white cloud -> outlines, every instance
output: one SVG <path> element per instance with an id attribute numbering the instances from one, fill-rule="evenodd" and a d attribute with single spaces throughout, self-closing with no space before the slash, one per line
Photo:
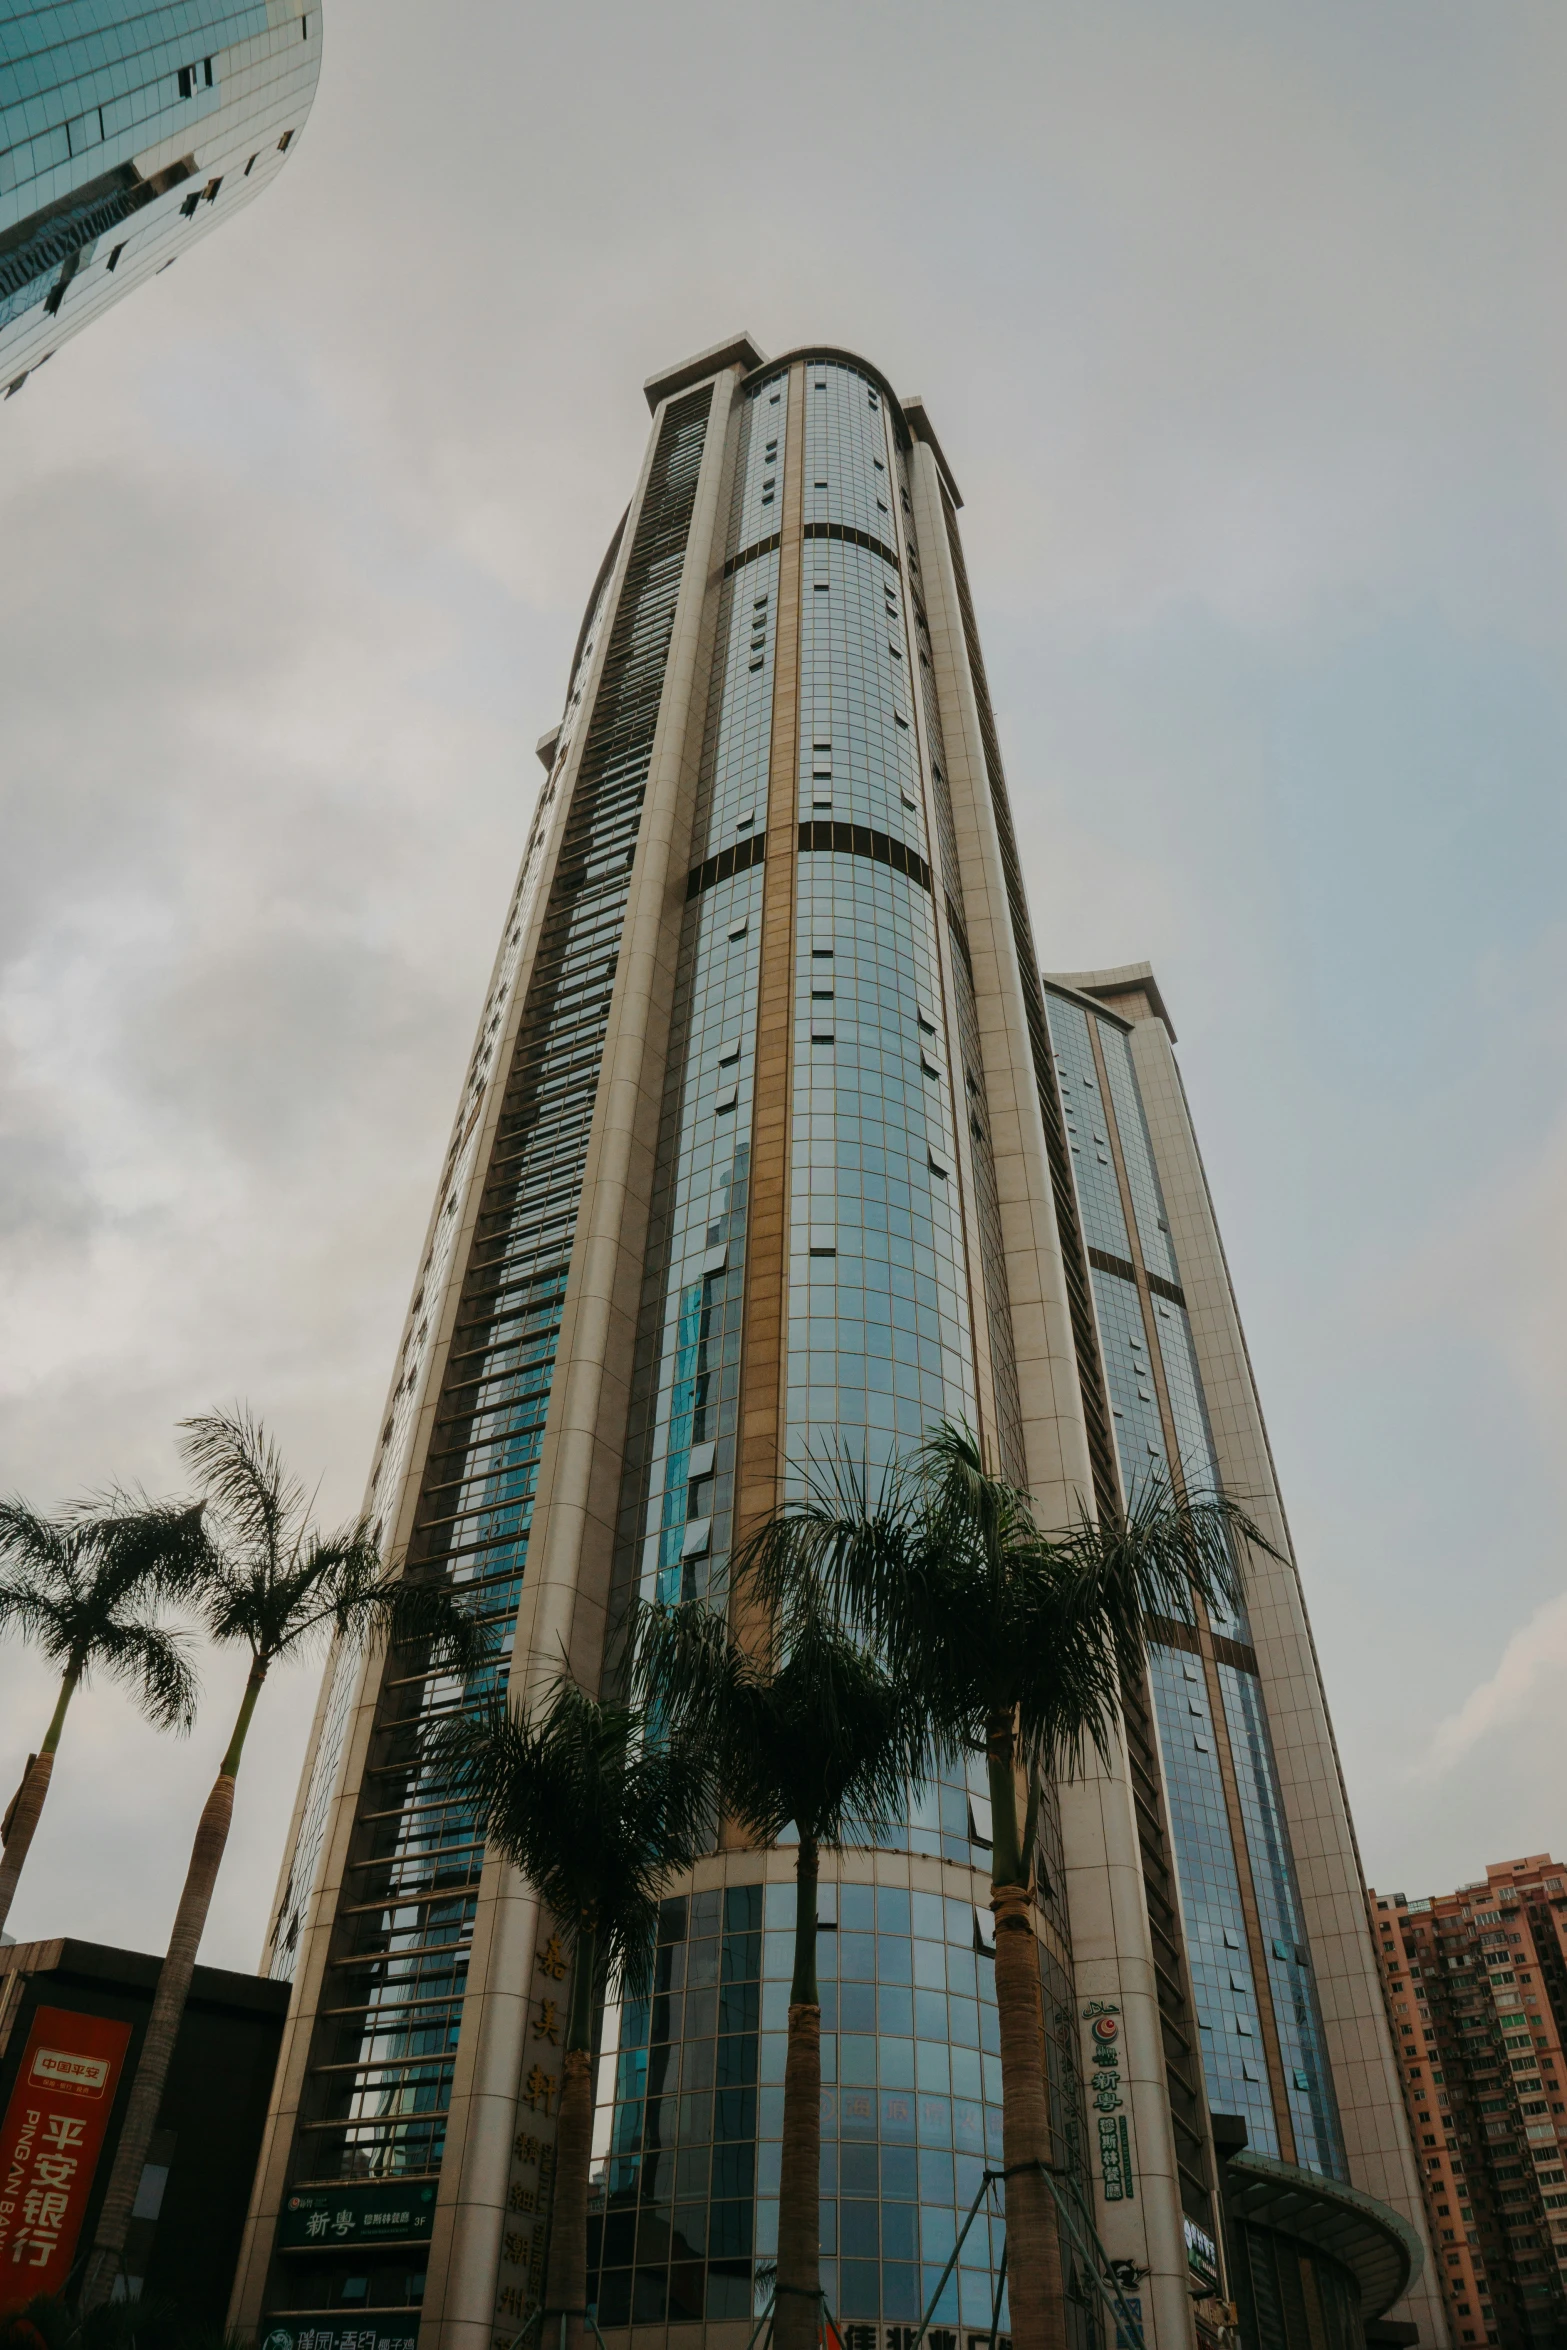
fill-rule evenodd
<path id="1" fill-rule="evenodd" d="M 1567 1759 L 1567 1721 L 1562 1714 L 1561 1693 L 1567 1678 L 1567 1598 L 1567 1593 L 1544 1604 L 1509 1640 L 1492 1674 L 1472 1691 L 1455 1713 L 1439 1724 L 1432 1741 L 1431 1762 L 1447 1770 L 1468 1758 L 1477 1747 L 1490 1740 L 1548 1740 L 1560 1759 Z"/>

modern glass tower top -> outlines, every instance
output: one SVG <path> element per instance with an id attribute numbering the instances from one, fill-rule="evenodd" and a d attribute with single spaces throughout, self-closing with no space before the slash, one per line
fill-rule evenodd
<path id="1" fill-rule="evenodd" d="M 957 523 L 959 492 L 924 410 L 858 356 L 815 346 L 770 362 L 743 336 L 648 384 L 654 423 L 640 480 L 592 589 L 453 1131 L 372 1474 L 369 1505 L 392 1552 L 471 1591 L 503 1636 L 499 1682 L 527 1697 L 566 1660 L 592 1686 L 637 1595 L 726 1599 L 733 1547 L 831 1446 L 887 1462 L 944 1416 L 968 1419 L 1049 1522 L 1118 1509 L 1144 1470 L 1271 1495 L 1264 1437 L 1151 973 L 1039 976 Z M 1245 2118 L 1252 2153 L 1362 2247 L 1320 2284 L 1320 2306 L 1379 2315 L 1408 2281 L 1409 2249 L 1367 2196 L 1419 2213 L 1347 1819 L 1293 1568 L 1255 1583 L 1247 1620 L 1169 1624 L 1114 1767 L 1050 1793 L 1039 1942 L 1057 2150 L 1110 2256 L 1135 2268 L 1147 2341 L 1187 2345 L 1233 2289 L 1262 2307 L 1269 2224 L 1233 2218 L 1212 2113 Z M 297 1986 L 234 2314 L 293 2344 L 509 2344 L 538 2302 L 548 2213 L 563 1962 L 552 1922 L 425 1771 L 425 1727 L 473 1696 L 400 1658 L 337 1661 L 324 1685 L 266 1963 Z M 828 1858 L 823 1889 L 823 2248 L 832 2306 L 891 2350 L 927 2307 L 1000 2129 L 983 1769 L 932 1786 L 878 1845 Z M 776 2232 L 791 1854 L 726 1839 L 664 1904 L 656 1996 L 603 2016 L 590 2294 L 604 2332 L 743 2344 L 764 2300 Z M 981 2225 L 943 2293 L 937 2327 L 989 2334 L 1002 2248 Z M 1085 2347 L 1104 2333 L 1082 2275 L 1070 2325 Z"/>
<path id="2" fill-rule="evenodd" d="M 0 385 L 8 397 L 70 336 L 256 194 L 274 178 L 309 113 L 320 64 L 320 9 L 277 0 L 43 0 L 0 10 Z"/>

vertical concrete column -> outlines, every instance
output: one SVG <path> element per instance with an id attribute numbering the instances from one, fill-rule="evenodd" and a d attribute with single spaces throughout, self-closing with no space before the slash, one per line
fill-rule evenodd
<path id="1" fill-rule="evenodd" d="M 799 830 L 798 781 L 805 367 L 798 361 L 789 369 L 780 534 L 749 1186 L 747 1202 L 741 1368 L 736 1454 L 734 1533 L 737 1548 L 776 1507 L 782 1490 L 791 1198 L 795 932 Z"/>
<path id="2" fill-rule="evenodd" d="M 698 658 L 714 576 L 730 407 L 739 371 L 727 368 L 716 380 L 670 645 L 615 979 L 540 1469 L 525 1582 L 514 1642 L 513 1694 L 526 1703 L 566 1664 L 590 1687 L 600 1668 L 631 1368 L 696 771 L 703 721 Z M 490 1856 L 483 1871 L 449 2118 L 447 2169 L 438 2203 L 421 2332 L 427 2350 L 488 2350 L 494 2328 L 501 2243 L 541 1939 L 552 1930 L 532 1891 L 508 1865 Z M 654 448 L 664 419 L 661 407 L 650 440 Z"/>
<path id="3" fill-rule="evenodd" d="M 1093 1484 L 1024 998 L 956 578 L 948 545 L 943 488 L 932 451 L 916 442 L 909 462 L 925 604 L 954 815 L 987 1094 L 1031 1491 L 1047 1523 L 1061 1523 L 1092 1504 Z"/>
<path id="4" fill-rule="evenodd" d="M 1093 1480 L 1019 959 L 938 468 L 929 446 L 916 443 L 910 466 L 926 610 L 952 799 L 991 1125 L 1030 1488 L 1045 1525 L 1061 1525 L 1093 1506 Z M 1107 2203 L 1090 2121 L 1096 2224 L 1110 2254 L 1146 2272 L 1143 2292 L 1150 2350 L 1184 2350 L 1194 2340 L 1175 2150 L 1166 2094 L 1157 1988 L 1128 1763 L 1119 1743 L 1108 1767 L 1059 1788 L 1060 1812 L 1079 2010 L 1092 1998 L 1117 2007 L 1122 2023 L 1135 2193 Z"/>

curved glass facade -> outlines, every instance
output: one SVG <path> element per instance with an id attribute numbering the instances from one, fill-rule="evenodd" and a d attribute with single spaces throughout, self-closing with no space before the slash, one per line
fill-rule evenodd
<path id="1" fill-rule="evenodd" d="M 733 1537 L 764 908 L 763 835 L 777 871 L 776 670 L 786 513 L 798 515 L 798 631 L 791 631 L 794 758 L 789 952 L 791 1024 L 781 1404 L 783 1493 L 842 1453 L 874 1475 L 945 1416 L 979 1421 L 974 1291 L 985 1288 L 992 1385 L 1008 1416 L 992 1436 L 1019 1459 L 1017 1390 L 951 812 L 930 669 L 898 444 L 885 396 L 871 378 L 837 361 L 813 361 L 748 386 L 736 421 L 733 488 L 675 994 L 620 1523 L 618 1597 L 722 1596 Z M 873 1853 L 846 1851 L 822 1884 L 824 2285 L 845 2319 L 918 2320 L 1001 2129 L 985 1852 L 991 1831 L 982 1757 L 965 1774 L 932 1781 Z M 766 2300 L 774 2245 L 793 1886 L 738 1853 L 713 1869 L 723 1880 L 666 1906 L 658 1998 L 606 2014 L 600 2070 L 592 2292 L 601 2326 L 738 2317 Z M 1059 2142 L 1076 2157 L 1082 2127 L 1065 1917 L 1056 1894 L 1043 1964 Z M 980 2224 L 943 2302 L 942 2321 L 990 2325 L 996 2282 L 988 2224 Z M 803 476 L 787 500 L 790 401 Z M 975 1176 L 965 1209 L 959 1120 Z M 910 1862 L 934 1863 L 929 1887 L 910 1883 Z"/>

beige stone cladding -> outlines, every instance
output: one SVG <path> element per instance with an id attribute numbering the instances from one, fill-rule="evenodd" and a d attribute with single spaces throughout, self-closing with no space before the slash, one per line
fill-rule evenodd
<path id="1" fill-rule="evenodd" d="M 711 626 L 731 397 L 739 372 L 730 367 L 717 378 L 671 641 L 622 937 L 559 1345 L 560 1366 L 546 1421 L 529 1554 L 513 1649 L 512 1690 L 527 1702 L 567 1665 L 586 1686 L 596 1686 L 601 1664 L 617 1497 L 681 906 L 703 716 L 699 649 Z M 481 1884 L 469 1977 L 448 2125 L 456 2176 L 443 2176 L 419 2338 L 428 2350 L 487 2350 L 495 2329 L 504 2222 L 518 2128 L 538 2118 L 520 2103 L 540 1935 L 554 1931 L 531 1889 L 510 1866 L 491 1858 Z M 661 403 L 649 440 L 655 448 L 663 415 Z"/>
<path id="2" fill-rule="evenodd" d="M 530 1548 L 539 1570 L 529 1578 L 512 1654 L 531 1661 L 514 1685 L 530 1692 L 566 1654 L 590 1682 L 597 1678 L 631 1327 L 641 1266 L 636 1217 L 644 1219 L 658 1100 L 646 1074 L 662 1066 L 658 1021 L 666 1022 L 680 907 L 670 868 L 684 857 L 702 713 L 691 722 L 693 683 L 710 594 L 729 401 L 738 370 L 718 377 L 674 627 L 603 1058 L 599 1100 L 566 1301 L 561 1360 L 570 1370 L 551 1394 Z M 548 894 L 536 885 L 554 869 L 587 733 L 580 725 L 554 757 L 513 903 L 521 936 L 502 942 L 404 1336 L 388 1423 L 407 1427 L 395 1446 L 395 1487 L 378 1459 L 365 1506 L 380 1518 L 389 1555 L 402 1555 L 410 1536 Z M 450 2116 L 451 2175 L 443 2178 L 420 2331 L 423 2350 L 489 2345 L 495 2325 L 501 2226 L 517 2130 L 527 2008 L 535 1962 L 537 1905 L 515 1874 L 492 1856 L 483 1870 L 474 1937 Z M 264 2307 L 271 2256 L 382 1678 L 382 1659 L 347 1666 L 356 1683 L 322 1855 L 297 1956 L 295 1984 L 229 2317 L 237 2328 L 253 2331 Z M 581 680 L 581 708 L 591 711 L 616 603 L 659 438 L 660 408 L 632 505 L 613 556 L 596 648 Z M 296 1834 L 336 1671 L 329 1665 L 295 1817 Z M 439 1296 L 425 1297 L 431 1267 L 446 1268 Z"/>
<path id="3" fill-rule="evenodd" d="M 1425 2241 L 1424 2211 L 1364 1908 L 1363 1877 L 1337 1747 L 1255 1383 L 1173 1044 L 1173 1030 L 1150 965 L 1060 975 L 1060 983 L 1100 1000 L 1131 1025 L 1131 1048 L 1186 1302 L 1223 1486 L 1245 1503 L 1290 1564 L 1255 1557 L 1249 1573 L 1248 1609 L 1301 1891 L 1352 2182 L 1401 2214 Z M 1422 2341 L 1443 2345 L 1449 2339 L 1441 2295 L 1433 2289 L 1429 2250 L 1424 2275 L 1396 2313 L 1421 2324 Z"/>
<path id="4" fill-rule="evenodd" d="M 921 570 L 953 809 L 992 1137 L 1030 1489 L 1046 1524 L 1062 1524 L 1092 1506 L 1093 1479 L 1023 986 L 947 523 L 942 467 L 929 441 L 918 440 L 909 463 Z M 1059 1790 L 1078 2005 L 1095 1996 L 1123 2010 L 1136 2196 L 1107 2202 L 1095 2167 L 1095 2221 L 1109 2254 L 1147 2272 L 1143 2292 L 1150 2350 L 1183 2350 L 1194 2339 L 1174 2141 L 1165 2085 L 1153 1956 L 1127 1761 L 1119 1749 L 1109 1768 Z"/>

